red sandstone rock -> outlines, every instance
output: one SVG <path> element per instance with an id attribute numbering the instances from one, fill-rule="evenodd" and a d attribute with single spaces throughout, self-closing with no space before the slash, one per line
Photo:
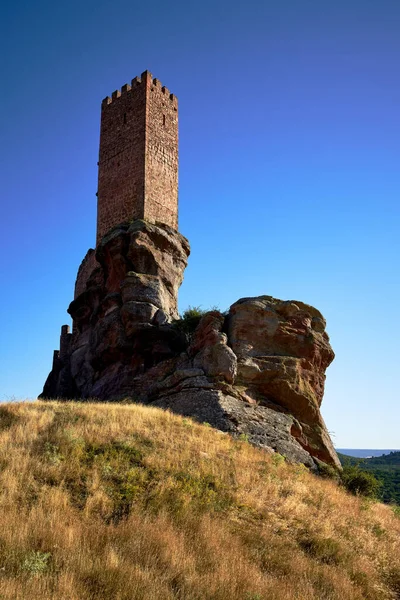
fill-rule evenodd
<path id="1" fill-rule="evenodd" d="M 244 388 L 247 394 L 256 399 L 262 405 L 271 406 L 275 405 L 292 415 L 302 424 L 301 433 L 293 430 L 301 445 L 322 461 L 339 464 L 319 409 L 323 395 L 325 380 L 325 371 L 334 357 L 325 328 L 325 321 L 320 313 L 314 308 L 303 303 L 292 301 L 282 301 L 266 295 L 256 298 L 247 298 L 237 301 L 230 309 L 228 320 L 228 338 L 233 350 L 238 357 L 238 363 L 236 384 Z"/>
<path id="2" fill-rule="evenodd" d="M 105 400 L 118 400 L 125 397 L 170 409 L 193 417 L 236 435 L 245 434 L 250 441 L 268 450 L 282 453 L 290 460 L 316 469 L 316 459 L 340 467 L 320 412 L 326 370 L 334 355 L 325 332 L 325 321 L 317 310 L 300 302 L 283 301 L 267 296 L 239 300 L 231 308 L 227 317 L 214 310 L 203 316 L 190 341 L 174 323 L 177 294 L 189 252 L 187 240 L 171 229 L 139 221 L 131 224 L 120 225 L 103 239 L 96 252 L 97 264 L 87 276 L 86 289 L 71 303 L 69 311 L 74 321 L 74 336 L 62 340 L 63 351 L 56 359 L 44 391 L 45 397 L 94 397 Z"/>
<path id="3" fill-rule="evenodd" d="M 233 351 L 227 344 L 227 335 L 221 331 L 225 320 L 222 314 L 217 311 L 208 312 L 201 320 L 195 332 L 188 351 L 189 356 L 193 356 L 193 367 L 203 369 L 204 373 L 213 378 L 221 378 L 229 383 L 234 383 L 237 371 L 237 358 Z"/>

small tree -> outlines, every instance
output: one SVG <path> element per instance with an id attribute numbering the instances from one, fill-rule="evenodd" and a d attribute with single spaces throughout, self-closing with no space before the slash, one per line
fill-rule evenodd
<path id="1" fill-rule="evenodd" d="M 377 497 L 380 488 L 382 484 L 373 474 L 360 469 L 359 465 L 344 465 L 341 477 L 341 481 L 343 485 L 347 490 L 355 495 L 359 495 L 373 498 Z"/>
<path id="2" fill-rule="evenodd" d="M 179 330 L 184 333 L 188 341 L 190 342 L 192 336 L 202 317 L 207 311 L 203 310 L 198 306 L 193 307 L 189 306 L 180 316 L 180 318 L 174 322 L 175 327 Z"/>

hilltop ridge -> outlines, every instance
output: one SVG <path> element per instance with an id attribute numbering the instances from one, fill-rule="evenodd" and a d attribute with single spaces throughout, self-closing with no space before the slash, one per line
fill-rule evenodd
<path id="1" fill-rule="evenodd" d="M 268 453 L 249 444 L 244 437 L 236 440 L 221 432 L 165 410 L 133 404 L 52 402 L 5 404 L 0 407 L 0 589 L 3 600 L 112 600 L 178 599 L 195 600 L 395 600 L 400 594 L 400 518 L 394 508 L 351 496 L 333 482 L 315 476 L 302 465 L 289 465 L 279 453 Z"/>

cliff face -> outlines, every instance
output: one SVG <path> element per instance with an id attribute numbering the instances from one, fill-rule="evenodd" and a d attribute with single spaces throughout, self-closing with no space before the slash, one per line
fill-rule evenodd
<path id="1" fill-rule="evenodd" d="M 326 368 L 334 358 L 325 329 L 325 320 L 315 308 L 296 301 L 283 301 L 267 296 L 242 299 L 232 305 L 227 315 L 212 311 L 204 315 L 193 334 L 189 337 L 177 323 L 177 295 L 189 253 L 189 245 L 186 239 L 170 227 L 136 221 L 130 225 L 121 225 L 103 238 L 96 251 L 97 266 L 88 276 L 85 290 L 75 298 L 68 310 L 74 322 L 73 333 L 63 337 L 61 347 L 41 396 L 45 398 L 96 398 L 104 400 L 120 400 L 125 398 L 170 409 L 236 435 L 241 435 L 254 444 L 285 455 L 290 460 L 315 468 L 319 461 L 340 466 L 319 410 L 323 395 Z"/>

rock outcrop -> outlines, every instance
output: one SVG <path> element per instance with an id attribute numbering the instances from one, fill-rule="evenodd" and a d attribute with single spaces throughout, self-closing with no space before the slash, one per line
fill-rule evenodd
<path id="1" fill-rule="evenodd" d="M 315 470 L 320 461 L 341 468 L 319 410 L 323 395 L 326 369 L 334 357 L 325 328 L 325 320 L 315 308 L 296 301 L 282 301 L 269 296 L 242 299 L 231 306 L 227 315 L 212 311 L 205 314 L 194 331 L 188 334 L 178 319 L 177 295 L 189 253 L 189 244 L 183 236 L 167 226 L 136 221 L 118 227 L 103 238 L 91 260 L 95 268 L 88 274 L 86 283 L 68 309 L 74 324 L 73 334 L 63 331 L 60 348 L 42 394 L 43 398 L 93 398 L 118 401 L 125 398 L 165 408 L 194 418 L 249 441 L 270 451 L 277 451 L 293 462 L 300 462 Z"/>
<path id="2" fill-rule="evenodd" d="M 86 274 L 87 278 L 85 286 L 80 280 L 80 288 L 86 287 L 70 304 L 68 311 L 73 320 L 73 332 L 68 343 L 69 351 L 66 357 L 64 351 L 54 358 L 52 371 L 45 385 L 41 397 L 121 399 L 124 395 L 132 395 L 132 378 L 145 371 L 159 362 L 174 356 L 185 348 L 185 337 L 170 324 L 177 316 L 177 296 L 190 250 L 188 241 L 175 230 L 165 225 L 159 226 L 138 220 L 130 224 L 122 224 L 108 233 L 97 247 L 93 270 Z M 60 348 L 67 345 L 65 336 L 62 332 Z"/>

